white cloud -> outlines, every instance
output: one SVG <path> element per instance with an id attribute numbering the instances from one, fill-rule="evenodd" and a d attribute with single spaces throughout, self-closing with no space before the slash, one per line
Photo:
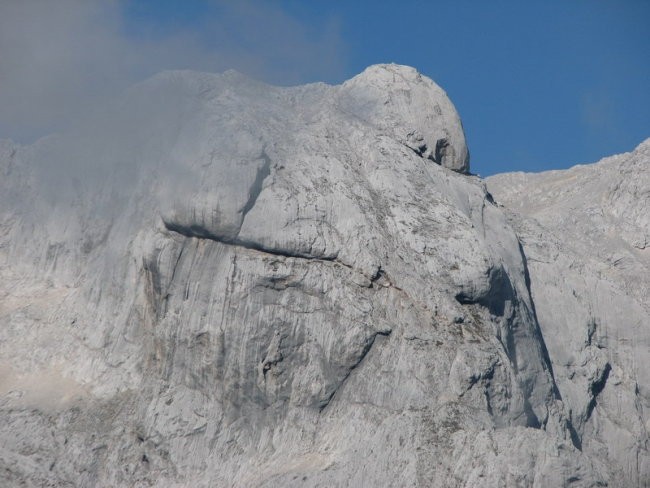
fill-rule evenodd
<path id="1" fill-rule="evenodd" d="M 193 69 L 207 71 L 221 71 L 232 68 L 270 82 L 288 84 L 340 76 L 342 69 L 342 45 L 336 25 L 325 21 L 314 31 L 278 8 L 259 2 L 215 2 L 209 14 L 191 32 L 179 24 L 162 36 L 130 36 L 125 33 L 124 3 L 114 0 L 5 0 L 0 3 L 0 135 L 26 142 L 66 126 L 98 103 L 102 103 L 131 84 L 164 69 Z"/>

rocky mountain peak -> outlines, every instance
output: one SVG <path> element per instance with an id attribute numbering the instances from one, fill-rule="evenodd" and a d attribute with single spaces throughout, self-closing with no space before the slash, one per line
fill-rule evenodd
<path id="1" fill-rule="evenodd" d="M 538 175 L 505 175 L 487 180 L 468 175 L 469 159 L 460 119 L 443 90 L 411 67 L 376 64 L 344 84 L 275 87 L 232 73 L 165 72 L 132 88 L 114 107 L 70 133 L 49 137 L 27 147 L 0 141 L 0 482 L 1 486 L 334 486 L 547 487 L 645 486 L 650 475 L 647 427 L 649 413 L 647 271 L 647 145 L 597 164 Z"/>
<path id="2" fill-rule="evenodd" d="M 371 66 L 341 86 L 341 104 L 357 116 L 386 132 L 422 156 L 446 167 L 462 173 L 469 173 L 469 155 L 460 119 L 453 105 L 443 90 L 430 79 L 411 67 L 393 64 L 381 64 Z"/>

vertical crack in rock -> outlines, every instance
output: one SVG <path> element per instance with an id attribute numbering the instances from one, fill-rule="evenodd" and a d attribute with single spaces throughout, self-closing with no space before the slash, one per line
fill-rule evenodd
<path id="1" fill-rule="evenodd" d="M 263 188 L 263 182 L 270 174 L 271 160 L 264 149 L 261 155 L 264 162 L 262 166 L 258 170 L 254 181 L 249 190 L 248 199 L 241 211 L 242 218 L 242 222 L 248 213 L 254 206 Z"/>
<path id="2" fill-rule="evenodd" d="M 604 389 L 610 374 L 611 370 L 611 365 L 607 362 L 605 366 L 599 377 L 591 384 L 589 388 L 591 396 L 591 399 L 587 407 L 585 415 L 585 422 L 589 420 L 597 404 L 597 399 L 600 394 Z"/>
<path id="3" fill-rule="evenodd" d="M 558 387 L 553 366 L 546 343 L 539 322 L 535 303 L 532 292 L 531 281 L 527 257 L 521 241 L 518 241 L 518 246 L 524 270 L 524 278 L 527 291 L 530 299 L 531 311 L 534 321 L 536 331 L 539 341 L 543 360 L 548 371 L 552 382 L 552 388 L 555 398 L 562 401 L 562 396 Z M 582 451 L 582 441 L 571 419 L 567 417 L 566 424 L 572 443 L 577 450 Z"/>
<path id="4" fill-rule="evenodd" d="M 545 340 L 544 339 L 542 331 L 540 327 L 535 303 L 532 292 L 530 275 L 527 257 L 520 241 L 518 241 L 518 246 L 524 270 L 524 278 L 526 287 L 530 300 L 532 317 L 534 321 L 536 335 L 538 336 L 543 359 L 551 377 L 553 384 L 553 393 L 557 399 L 562 400 L 562 397 L 556 383 L 553 367 Z"/>
<path id="5" fill-rule="evenodd" d="M 440 138 L 436 143 L 435 151 L 433 157 L 433 159 L 436 163 L 444 166 L 445 161 L 450 147 L 449 141 L 445 138 Z"/>
<path id="6" fill-rule="evenodd" d="M 169 284 L 173 283 L 175 277 L 177 272 L 177 269 L 179 265 L 185 249 L 185 241 L 184 241 L 181 246 L 177 256 L 174 262 L 171 275 L 169 282 Z M 168 293 L 165 294 L 168 295 Z"/>

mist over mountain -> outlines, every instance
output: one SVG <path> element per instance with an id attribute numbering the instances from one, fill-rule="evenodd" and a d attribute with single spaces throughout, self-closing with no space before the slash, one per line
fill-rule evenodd
<path id="1" fill-rule="evenodd" d="M 441 87 L 409 66 L 375 65 L 340 85 L 312 84 L 287 88 L 273 87 L 231 71 L 219 74 L 167 70 L 135 86 L 65 130 L 27 146 L 0 140 L 0 481 L 3 486 L 239 486 L 641 487 L 650 484 L 650 299 L 650 138 L 631 152 L 567 170 L 534 174 L 512 173 L 483 179 L 471 174 L 469 153 L 458 112 Z"/>

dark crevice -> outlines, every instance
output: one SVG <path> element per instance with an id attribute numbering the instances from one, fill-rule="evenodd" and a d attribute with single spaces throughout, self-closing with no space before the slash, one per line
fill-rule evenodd
<path id="1" fill-rule="evenodd" d="M 436 156 L 434 152 L 429 147 L 426 143 L 422 142 L 421 144 L 415 145 L 401 143 L 406 147 L 412 151 L 418 156 L 424 159 L 432 161 L 438 164 L 441 164 L 439 160 L 436 160 Z"/>
<path id="2" fill-rule="evenodd" d="M 511 312 L 506 316 L 506 303 L 511 302 L 515 307 L 518 301 L 518 298 L 508 275 L 503 266 L 493 266 L 487 272 L 487 279 L 489 284 L 486 291 L 479 294 L 471 292 L 474 290 L 463 290 L 455 295 L 455 299 L 462 305 L 477 305 L 487 310 L 492 316 L 499 317 L 506 321 L 507 326 L 499 339 L 515 371 L 518 371 L 518 364 L 516 351 L 515 332 L 518 325 L 516 319 L 518 317 Z"/>
<path id="3" fill-rule="evenodd" d="M 442 165 L 445 158 L 447 154 L 449 143 L 446 138 L 442 138 L 437 141 L 435 149 L 435 153 L 433 157 L 433 161 L 434 161 L 438 164 Z"/>
<path id="4" fill-rule="evenodd" d="M 375 285 L 382 287 L 390 286 L 390 282 L 386 274 L 380 265 L 376 271 L 370 278 L 370 283 L 369 287 L 374 289 Z"/>
<path id="5" fill-rule="evenodd" d="M 493 408 L 491 402 L 491 398 L 487 390 L 487 388 L 484 392 L 484 394 L 486 402 L 486 406 L 488 414 L 492 417 L 494 416 Z"/>
<path id="6" fill-rule="evenodd" d="M 477 304 L 487 308 L 492 315 L 501 317 L 504 315 L 506 302 L 515 300 L 515 293 L 509 277 L 501 265 L 497 267 L 492 267 L 487 271 L 489 284 L 487 293 L 479 296 L 470 295 L 463 291 L 456 294 L 455 299 L 461 304 L 466 305 Z"/>
<path id="7" fill-rule="evenodd" d="M 174 263 L 171 276 L 169 283 L 173 283 L 177 270 L 178 267 L 185 248 L 185 247 L 184 243 L 181 247 L 177 257 Z"/>
<path id="8" fill-rule="evenodd" d="M 505 303 L 509 301 L 515 302 L 519 300 L 508 275 L 501 266 L 490 269 L 488 279 L 490 284 L 488 293 L 482 296 L 473 296 L 463 291 L 454 296 L 458 302 L 464 305 L 476 304 L 486 308 L 493 315 L 504 317 Z M 551 385 L 553 396 L 559 400 L 563 400 L 556 382 L 552 364 L 539 322 L 532 293 L 530 275 L 526 256 L 521 241 L 518 245 L 522 261 L 526 288 L 530 299 L 530 313 L 532 317 L 540 349 L 541 358 L 552 380 Z M 523 409 L 526 416 L 526 423 L 528 427 L 540 429 L 544 427 L 534 412 L 527 398 Z M 516 355 L 515 335 L 511 333 L 505 337 L 504 346 L 515 370 L 518 370 Z M 602 380 L 595 383 L 593 387 L 594 397 L 589 412 L 594 408 L 597 394 L 601 391 L 607 378 L 609 368 L 604 372 Z M 567 425 L 573 444 L 577 449 L 581 449 L 581 442 L 574 426 L 569 421 Z M 513 330 L 512 317 L 510 317 L 508 330 Z M 526 306 L 525 302 L 521 304 Z"/>
<path id="9" fill-rule="evenodd" d="M 590 387 L 590 391 L 592 395 L 592 397 L 587 407 L 585 418 L 585 422 L 589 420 L 597 404 L 597 400 L 598 396 L 603 390 L 605 386 L 611 371 L 611 365 L 607 363 L 600 377 L 597 381 L 593 382 Z"/>
<path id="10" fill-rule="evenodd" d="M 599 379 L 590 385 L 590 390 L 592 397 L 586 409 L 584 421 L 585 423 L 590 419 L 597 404 L 597 396 L 603 391 L 611 371 L 611 367 L 609 363 L 607 363 Z M 578 450 L 582 451 L 582 441 L 581 437 L 570 420 L 568 420 L 567 425 L 573 444 Z"/>
<path id="11" fill-rule="evenodd" d="M 568 428 L 573 445 L 580 451 L 582 451 L 582 444 L 581 439 L 578 433 L 570 420 L 568 421 L 567 422 L 567 428 Z"/>
<path id="12" fill-rule="evenodd" d="M 363 361 L 368 355 L 378 336 L 389 337 L 392 331 L 379 331 L 375 333 L 365 345 L 357 361 L 353 364 L 340 382 L 327 398 L 319 404 L 319 411 L 322 412 L 331 402 L 336 394 L 345 383 L 351 374 Z"/>
<path id="13" fill-rule="evenodd" d="M 270 175 L 271 159 L 263 150 L 261 156 L 264 162 L 262 166 L 258 170 L 254 181 L 249 190 L 248 200 L 241 211 L 242 217 L 242 221 L 250 210 L 253 208 L 263 188 L 263 181 Z"/>
<path id="14" fill-rule="evenodd" d="M 409 146 L 406 147 L 408 147 L 414 151 L 418 156 L 423 157 L 424 153 L 427 149 L 426 143 L 421 145 L 415 148 L 413 148 Z"/>
<path id="15" fill-rule="evenodd" d="M 447 157 L 450 146 L 449 142 L 447 138 L 442 138 L 437 141 L 434 149 L 429 148 L 425 142 L 415 146 L 408 144 L 402 144 L 404 145 L 420 157 L 430 160 L 442 166 Z"/>
<path id="16" fill-rule="evenodd" d="M 596 345 L 594 346 L 602 350 L 603 346 L 597 343 L 597 341 L 594 341 L 598 327 L 598 323 L 595 318 L 591 318 L 587 325 L 587 336 L 586 345 L 589 346 Z"/>
<path id="17" fill-rule="evenodd" d="M 518 241 L 519 252 L 523 263 L 525 283 L 530 300 L 531 307 L 531 311 L 536 327 L 540 345 L 542 357 L 547 367 L 552 380 L 552 388 L 555 398 L 562 401 L 562 396 L 556 382 L 553 367 L 538 319 L 535 303 L 533 298 L 530 274 L 528 266 L 528 260 L 521 241 Z M 569 418 L 567 421 L 567 428 L 569 432 L 571 440 L 575 448 L 582 451 L 582 444 L 581 439 L 575 427 Z"/>
<path id="18" fill-rule="evenodd" d="M 524 401 L 524 410 L 526 417 L 526 427 L 530 428 L 539 429 L 541 428 L 541 424 L 538 418 L 534 412 L 527 397 Z"/>
<path id="19" fill-rule="evenodd" d="M 337 253 L 328 255 L 314 255 L 286 249 L 271 248 L 256 242 L 238 238 L 239 237 L 222 236 L 211 233 L 201 226 L 184 226 L 171 222 L 163 221 L 165 228 L 170 231 L 191 238 L 205 239 L 210 240 L 226 245 L 233 246 L 275 256 L 313 261 L 328 262 L 336 264 L 357 272 L 364 275 L 361 271 L 356 270 L 353 266 L 340 260 Z"/>
<path id="20" fill-rule="evenodd" d="M 524 270 L 525 285 L 530 299 L 531 311 L 537 331 L 543 359 L 547 367 L 553 381 L 553 393 L 557 399 L 562 400 L 562 397 L 556 383 L 553 367 L 547 347 L 540 327 L 532 292 L 531 282 L 527 258 L 521 242 L 518 241 L 519 250 Z"/>
<path id="21" fill-rule="evenodd" d="M 371 278 L 371 282 L 373 283 L 379 280 L 380 279 L 385 277 L 385 274 L 381 266 L 378 266 L 378 267 L 375 273 Z"/>
<path id="22" fill-rule="evenodd" d="M 431 157 L 429 152 L 428 151 L 428 147 L 426 144 L 422 144 L 416 147 L 413 147 L 407 144 L 402 144 L 406 147 L 412 151 L 417 155 L 422 158 L 433 160 L 433 157 Z"/>

